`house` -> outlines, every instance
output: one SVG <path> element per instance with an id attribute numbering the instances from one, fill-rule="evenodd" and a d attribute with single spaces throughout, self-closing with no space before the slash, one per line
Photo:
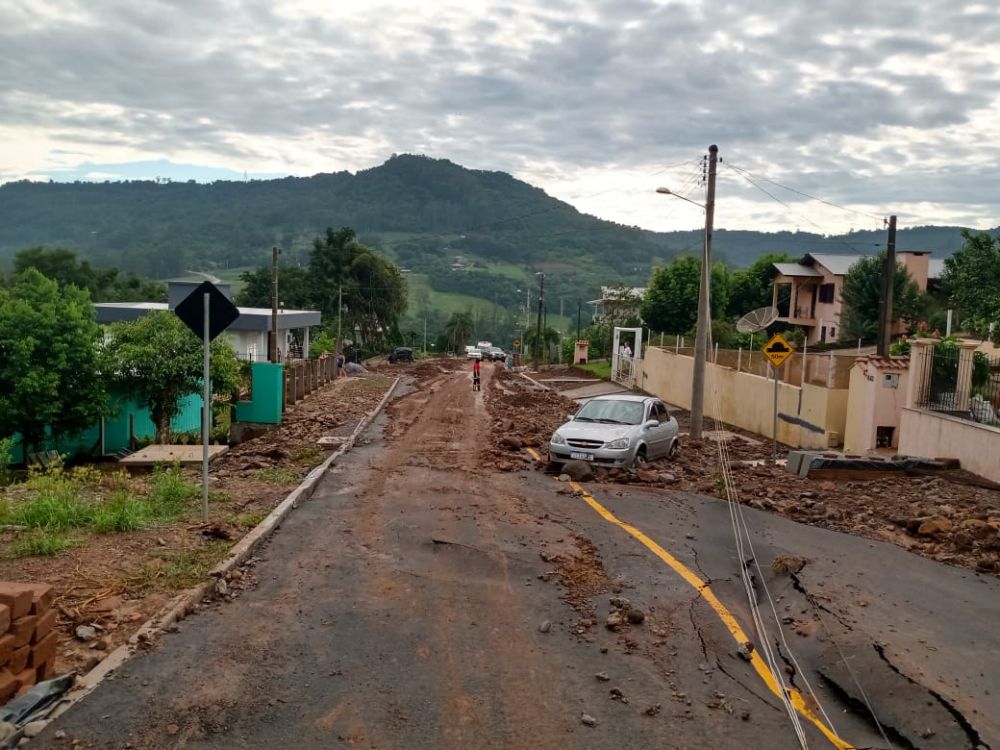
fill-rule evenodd
<path id="1" fill-rule="evenodd" d="M 270 308 L 239 307 L 240 316 L 224 333 L 240 359 L 255 361 L 266 361 L 268 353 L 268 335 L 271 329 L 272 312 Z M 98 323 L 103 324 L 125 321 L 133 321 L 153 310 L 172 310 L 199 285 L 202 281 L 168 281 L 168 303 L 137 302 L 123 303 L 98 303 L 94 305 Z M 309 327 L 321 325 L 321 315 L 320 311 L 279 309 L 277 316 L 277 345 L 284 358 L 300 344 L 302 359 L 309 359 Z M 215 283 L 225 296 L 231 299 L 230 287 L 226 284 Z"/>
<path id="2" fill-rule="evenodd" d="M 798 263 L 776 263 L 772 265 L 778 273 L 773 282 L 773 304 L 780 312 L 777 320 L 804 328 L 809 344 L 836 341 L 840 332 L 842 305 L 841 293 L 844 279 L 852 265 L 865 256 L 861 255 L 811 254 L 806 254 Z M 929 283 L 940 278 L 944 269 L 943 261 L 930 258 L 930 251 L 898 251 L 896 256 L 922 291 L 927 291 Z"/>
<path id="3" fill-rule="evenodd" d="M 646 292 L 646 288 L 638 287 L 632 288 L 621 286 L 601 286 L 601 299 L 587 302 L 594 307 L 593 319 L 598 322 L 619 323 L 640 316 L 641 304 Z"/>

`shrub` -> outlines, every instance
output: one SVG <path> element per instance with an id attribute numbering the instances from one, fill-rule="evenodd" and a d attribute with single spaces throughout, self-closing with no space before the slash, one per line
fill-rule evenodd
<path id="1" fill-rule="evenodd" d="M 148 501 L 139 498 L 124 490 L 116 490 L 108 500 L 95 507 L 92 520 L 94 530 L 99 533 L 125 532 L 145 528 L 151 525 L 155 519 L 153 509 Z"/>
<path id="2" fill-rule="evenodd" d="M 24 535 L 15 541 L 12 547 L 12 553 L 14 557 L 21 557 L 41 555 L 55 555 L 73 546 L 77 541 L 61 532 L 50 530 L 39 530 Z"/>
<path id="3" fill-rule="evenodd" d="M 154 471 L 151 488 L 147 498 L 157 518 L 172 518 L 181 514 L 188 502 L 200 494 L 199 488 L 185 480 L 177 468 L 167 469 L 159 468 Z"/>

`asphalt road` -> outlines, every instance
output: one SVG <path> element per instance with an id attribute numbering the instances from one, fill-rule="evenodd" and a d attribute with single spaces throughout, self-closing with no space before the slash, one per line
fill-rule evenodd
<path id="1" fill-rule="evenodd" d="M 501 472 L 480 463 L 478 450 L 489 424 L 483 400 L 491 374 L 484 369 L 484 392 L 472 393 L 468 373 L 447 373 L 396 401 L 359 446 L 332 469 L 312 499 L 294 512 L 258 557 L 255 586 L 235 601 L 203 610 L 163 637 L 156 649 L 135 658 L 47 729 L 32 747 L 143 748 L 798 748 L 790 718 L 753 665 L 737 655 L 737 643 L 710 598 L 757 642 L 739 567 L 727 505 L 712 498 L 611 486 L 584 486 L 586 498 L 539 471 Z M 769 620 L 784 678 L 802 692 L 808 679 L 828 717 L 816 724 L 799 714 L 809 747 L 1000 748 L 1000 587 L 997 580 L 916 557 L 898 548 L 799 524 L 745 508 L 761 573 L 752 591 L 766 607 L 765 582 L 781 624 Z M 613 632 L 604 626 L 614 597 L 625 597 L 646 619 Z M 771 562 L 782 553 L 809 559 L 795 575 L 772 572 Z M 807 697 L 805 711 L 821 718 L 819 707 Z M 645 542 L 609 518 L 631 525 Z"/>

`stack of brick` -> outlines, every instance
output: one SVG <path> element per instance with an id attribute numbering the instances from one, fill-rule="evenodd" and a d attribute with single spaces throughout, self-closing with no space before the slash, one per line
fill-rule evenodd
<path id="1" fill-rule="evenodd" d="M 27 691 L 38 682 L 54 677 L 57 642 L 55 628 L 57 612 L 52 607 L 53 591 L 50 586 L 43 584 L 25 584 L 0 582 L 0 644 L 0 705 L 4 704 L 13 697 Z"/>

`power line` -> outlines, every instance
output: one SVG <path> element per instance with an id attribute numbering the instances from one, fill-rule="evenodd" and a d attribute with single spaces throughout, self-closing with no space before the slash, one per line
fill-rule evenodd
<path id="1" fill-rule="evenodd" d="M 884 217 L 844 206 L 825 199 L 814 196 L 792 187 L 780 183 L 772 179 L 760 175 L 756 175 L 741 167 L 729 163 L 729 166 L 738 171 L 752 176 L 757 179 L 771 184 L 788 191 L 794 193 L 837 209 L 874 219 L 877 221 L 883 221 Z"/>
<path id="2" fill-rule="evenodd" d="M 794 210 L 789 204 L 777 197 L 754 181 L 745 171 L 726 163 L 725 165 L 732 169 L 741 177 L 751 185 L 773 200 L 785 207 L 791 213 L 795 216 L 807 222 L 818 229 L 823 234 L 827 234 L 821 226 L 808 217 L 801 214 Z M 861 255 L 866 254 L 856 246 L 849 242 L 833 237 L 831 239 Z"/>

